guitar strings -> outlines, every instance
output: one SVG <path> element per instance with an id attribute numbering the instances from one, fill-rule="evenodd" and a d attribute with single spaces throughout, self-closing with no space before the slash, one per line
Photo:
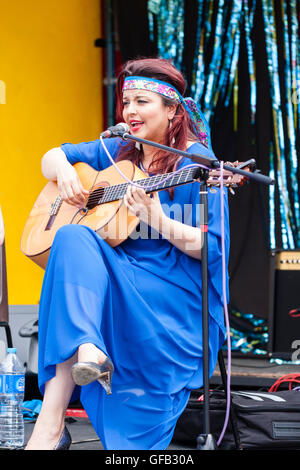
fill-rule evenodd
<path id="1" fill-rule="evenodd" d="M 125 194 L 127 190 L 128 184 L 127 184 L 123 186 L 120 186 L 120 188 L 109 188 L 111 187 L 100 188 L 94 191 L 94 194 L 91 195 L 88 201 L 90 203 L 92 203 L 98 201 L 99 203 L 103 203 L 110 202 L 116 200 L 122 199 Z M 166 183 L 162 186 L 156 186 L 156 191 L 160 190 L 165 188 Z M 179 184 L 184 184 L 178 180 L 175 185 L 172 182 L 170 186 L 175 186 Z"/>
<path id="2" fill-rule="evenodd" d="M 94 203 L 102 204 L 116 200 L 118 200 L 122 198 L 126 192 L 129 183 L 122 183 L 116 185 L 98 188 L 91 192 L 87 203 L 93 204 Z M 195 172 L 195 167 L 191 168 L 183 169 L 167 174 L 169 177 L 164 179 L 164 175 L 158 175 L 151 177 L 155 183 L 156 190 L 164 189 L 166 185 L 168 179 L 171 179 L 170 186 L 174 186 L 184 184 L 189 182 L 193 180 L 193 176 Z M 140 186 L 146 189 L 149 187 L 154 187 L 154 185 L 148 185 L 148 178 L 143 180 L 139 180 Z M 213 179 L 219 183 L 219 176 L 211 176 L 210 179 Z M 173 181 L 174 177 L 177 177 L 175 182 Z M 177 174 L 178 171 L 181 174 Z"/>
<path id="3" fill-rule="evenodd" d="M 195 171 L 190 169 L 188 171 L 182 170 L 181 171 L 180 175 L 178 175 L 174 172 L 169 174 L 169 177 L 163 179 L 161 174 L 156 176 L 157 177 L 152 177 L 155 184 L 148 185 L 148 179 L 143 180 L 139 180 L 139 186 L 146 190 L 150 187 L 155 187 L 156 190 L 163 189 L 168 181 L 166 180 L 171 180 L 169 185 L 173 185 L 174 181 L 172 180 L 177 176 L 175 184 L 179 184 L 187 182 L 191 178 Z M 126 192 L 129 183 L 122 183 L 116 185 L 105 187 L 98 188 L 94 190 L 91 194 L 89 198 L 89 202 L 93 202 L 101 197 L 110 198 L 120 199 Z"/>
<path id="4" fill-rule="evenodd" d="M 137 180 L 139 181 L 139 185 L 140 187 L 148 189 L 148 187 L 153 189 L 158 183 L 161 183 L 175 176 L 176 176 L 176 172 L 166 174 L 168 178 L 165 178 L 165 175 L 158 175 L 150 177 L 151 181 L 155 182 L 152 184 L 148 184 L 149 177 L 145 179 L 141 180 Z M 97 188 L 99 189 L 103 189 L 107 191 L 110 190 L 114 191 L 115 190 L 123 189 L 127 188 L 129 183 L 121 183 L 119 184 L 102 188 Z M 181 169 L 183 170 L 176 170 L 181 172 L 180 176 L 179 174 L 179 179 L 180 179 L 182 175 L 186 173 L 185 169 Z M 185 176 L 187 177 L 193 172 L 192 170 L 188 170 L 188 174 Z"/>

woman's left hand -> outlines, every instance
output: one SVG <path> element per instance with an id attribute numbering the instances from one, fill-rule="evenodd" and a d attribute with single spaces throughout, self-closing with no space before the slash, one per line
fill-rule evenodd
<path id="1" fill-rule="evenodd" d="M 165 214 L 162 208 L 157 191 L 153 193 L 153 197 L 149 197 L 142 188 L 138 188 L 130 184 L 124 197 L 124 202 L 129 211 L 138 217 L 143 222 L 147 224 L 162 235 L 166 239 L 184 253 L 196 259 L 201 260 L 201 252 L 202 240 L 200 228 L 187 225 L 177 220 L 172 219 Z"/>
<path id="2" fill-rule="evenodd" d="M 164 214 L 160 201 L 159 197 L 157 192 L 153 193 L 152 197 L 148 196 L 144 190 L 133 185 L 129 184 L 127 191 L 124 197 L 124 202 L 128 209 L 142 221 L 153 227 L 153 228 L 158 229 L 163 218 Z"/>

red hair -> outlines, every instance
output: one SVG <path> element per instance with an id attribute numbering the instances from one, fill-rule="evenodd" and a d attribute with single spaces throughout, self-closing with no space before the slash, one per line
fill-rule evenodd
<path id="1" fill-rule="evenodd" d="M 155 58 L 141 58 L 143 59 L 130 60 L 123 65 L 122 69 L 117 78 L 116 91 L 116 121 L 120 123 L 123 119 L 123 107 L 122 90 L 125 77 L 130 76 L 140 76 L 152 78 L 166 82 L 170 84 L 177 89 L 180 94 L 184 96 L 186 85 L 183 75 L 175 68 L 171 62 L 165 59 Z M 178 104 L 176 112 L 171 125 L 167 130 L 163 144 L 170 147 L 175 147 L 180 150 L 186 151 L 186 145 L 188 140 L 198 141 L 197 137 L 193 134 L 193 124 L 189 115 L 182 104 Z M 181 156 L 165 151 L 157 150 L 150 166 L 150 172 L 155 174 L 175 171 Z M 134 141 L 130 141 L 127 146 L 122 146 L 118 156 L 117 161 L 126 159 L 130 160 L 137 165 L 141 162 L 142 152 L 137 149 Z M 171 99 L 161 96 L 163 102 L 166 106 L 177 103 Z"/>

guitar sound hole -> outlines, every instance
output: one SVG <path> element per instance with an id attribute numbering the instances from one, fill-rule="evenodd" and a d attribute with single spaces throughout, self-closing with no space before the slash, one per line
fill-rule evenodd
<path id="1" fill-rule="evenodd" d="M 86 204 L 86 208 L 89 210 L 93 209 L 95 207 L 100 204 L 103 198 L 104 194 L 104 187 L 99 187 L 90 193 L 88 200 Z"/>

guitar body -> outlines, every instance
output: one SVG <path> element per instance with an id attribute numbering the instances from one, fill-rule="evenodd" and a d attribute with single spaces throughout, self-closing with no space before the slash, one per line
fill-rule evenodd
<path id="1" fill-rule="evenodd" d="M 21 251 L 34 262 L 45 270 L 53 241 L 58 229 L 67 224 L 78 224 L 87 226 L 99 234 L 110 246 L 114 247 L 126 240 L 139 223 L 139 218 L 131 214 L 121 199 L 97 205 L 85 213 L 77 208 L 63 201 L 54 215 L 50 215 L 53 205 L 59 196 L 57 184 L 51 181 L 47 183 L 35 202 L 24 227 L 21 239 Z M 73 166 L 76 170 L 84 188 L 90 191 L 100 188 L 127 183 L 113 166 L 99 172 L 84 163 L 77 163 Z M 135 165 L 131 161 L 123 160 L 116 165 L 128 179 L 135 181 L 146 178 L 145 174 Z"/>

